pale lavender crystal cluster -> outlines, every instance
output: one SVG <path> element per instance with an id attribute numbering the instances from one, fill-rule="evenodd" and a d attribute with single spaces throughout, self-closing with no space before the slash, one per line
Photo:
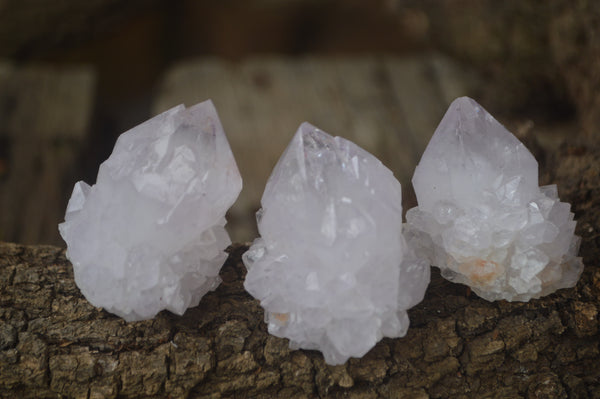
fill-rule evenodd
<path id="1" fill-rule="evenodd" d="M 473 100 L 465 97 L 454 100 L 435 132 L 412 178 L 419 206 L 409 210 L 403 228 L 401 185 L 379 160 L 350 141 L 330 135 L 307 123 L 302 124 L 270 175 L 257 216 L 260 235 L 242 258 L 248 270 L 244 285 L 247 291 L 261 302 L 270 334 L 290 339 L 290 347 L 320 350 L 328 364 L 342 364 L 350 357 L 363 357 L 381 338 L 405 336 L 409 325 L 407 310 L 422 300 L 430 278 L 430 263 L 440 268 L 444 278 L 467 285 L 482 298 L 527 301 L 575 285 L 584 267 L 577 255 L 579 242 L 569 204 L 560 202 L 556 185 L 538 187 L 538 163 L 522 143 Z M 179 315 L 220 284 L 219 271 L 227 256 L 223 250 L 231 243 L 225 228 L 225 215 L 240 193 L 243 183 L 214 106 L 208 101 L 187 109 L 181 104 L 120 135 L 111 156 L 100 166 L 96 184 L 76 183 L 60 231 L 68 246 L 67 256 L 73 264 L 76 283 L 89 302 L 131 321 L 151 318 L 165 308 Z"/>
<path id="2" fill-rule="evenodd" d="M 559 201 L 556 185 L 538 187 L 538 163 L 521 142 L 472 99 L 462 97 L 453 102 L 436 130 L 415 171 L 413 182 L 419 206 L 409 210 L 406 216 L 409 241 L 419 254 L 428 258 L 432 264 L 440 268 L 443 276 L 452 281 L 469 285 L 480 297 L 490 300 L 526 301 L 575 285 L 583 269 L 582 259 L 577 257 L 580 238 L 574 235 L 575 225 L 569 204 Z"/>
<path id="3" fill-rule="evenodd" d="M 401 186 L 390 171 L 369 153 L 345 139 L 331 136 L 309 124 L 303 123 L 272 172 L 261 201 L 262 208 L 257 215 L 260 236 L 243 256 L 248 272 L 245 282 L 245 289 L 259 300 L 264 309 L 269 332 L 275 336 L 290 338 L 290 347 L 321 350 L 328 364 L 342 364 L 350 357 L 361 357 L 383 337 L 399 337 L 405 335 L 410 321 L 405 311 L 422 300 L 430 277 L 429 265 L 426 260 L 417 258 L 407 246 L 402 234 Z"/>
<path id="4" fill-rule="evenodd" d="M 231 242 L 224 228 L 226 212 L 241 192 L 242 180 L 212 101 L 207 101 L 187 109 L 181 104 L 124 133 L 120 136 L 110 157 L 100 166 L 96 184 L 91 187 L 82 181 L 76 184 L 65 215 L 65 222 L 59 225 L 60 232 L 68 246 L 67 256 L 73 264 L 76 283 L 90 303 L 131 321 L 151 318 L 164 308 L 181 315 L 189 306 L 196 306 L 203 295 L 220 284 L 219 271 L 227 257 L 224 250 Z"/>

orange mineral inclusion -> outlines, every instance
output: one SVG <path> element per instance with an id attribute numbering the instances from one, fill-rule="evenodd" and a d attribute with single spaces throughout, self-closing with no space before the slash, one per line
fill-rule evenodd
<path id="1" fill-rule="evenodd" d="M 474 258 L 462 263 L 458 265 L 458 270 L 472 281 L 477 284 L 485 286 L 491 284 L 496 278 L 504 273 L 504 267 L 496 262 L 490 260 L 479 258 Z"/>
<path id="2" fill-rule="evenodd" d="M 289 320 L 289 314 L 287 313 L 271 313 L 271 314 L 275 319 L 284 324 Z"/>

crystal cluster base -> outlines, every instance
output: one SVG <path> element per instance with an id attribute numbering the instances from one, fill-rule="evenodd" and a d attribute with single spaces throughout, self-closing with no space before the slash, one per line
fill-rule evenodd
<path id="1" fill-rule="evenodd" d="M 582 261 L 577 255 L 580 240 L 574 233 L 576 223 L 570 210 L 570 205 L 559 201 L 556 185 L 538 187 L 538 164 L 533 156 L 520 141 L 502 126 L 474 100 L 464 97 L 453 102 L 434 134 L 414 174 L 413 182 L 419 206 L 407 212 L 407 239 L 420 256 L 428 257 L 432 264 L 440 268 L 443 276 L 452 281 L 468 285 L 482 298 L 489 300 L 527 301 L 576 284 L 583 269 Z"/>
<path id="2" fill-rule="evenodd" d="M 218 116 L 211 102 L 207 101 L 187 109 L 181 105 L 159 115 L 121 135 L 111 155 L 100 167 L 96 184 L 91 187 L 82 181 L 76 184 L 66 212 L 65 222 L 59 225 L 60 232 L 68 246 L 67 256 L 73 264 L 76 283 L 88 300 L 95 306 L 101 307 L 130 321 L 151 318 L 164 308 L 181 315 L 189 306 L 196 306 L 203 295 L 220 284 L 218 273 L 227 256 L 223 250 L 231 243 L 225 228 L 225 214 L 241 191 L 242 181 Z"/>
<path id="3" fill-rule="evenodd" d="M 245 283 L 246 290 L 259 300 L 264 309 L 269 331 L 273 335 L 290 339 L 290 347 L 321 350 L 328 364 L 342 364 L 350 357 L 361 357 L 383 337 L 399 337 L 405 335 L 409 322 L 406 310 L 421 301 L 429 281 L 429 266 L 426 260 L 419 259 L 407 248 L 402 232 L 401 186 L 391 172 L 373 156 L 349 141 L 331 136 L 305 122 L 300 128 L 273 171 L 262 198 L 262 208 L 257 215 L 260 236 L 243 256 L 248 272 Z"/>

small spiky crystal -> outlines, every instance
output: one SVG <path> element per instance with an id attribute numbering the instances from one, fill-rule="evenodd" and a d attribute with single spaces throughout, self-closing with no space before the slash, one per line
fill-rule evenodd
<path id="1" fill-rule="evenodd" d="M 261 201 L 262 208 L 257 215 L 260 236 L 242 258 L 248 270 L 244 288 L 262 303 L 270 334 L 290 338 L 290 347 L 321 350 L 328 364 L 342 364 L 350 357 L 361 357 L 383 337 L 399 337 L 405 335 L 409 324 L 406 310 L 421 301 L 429 281 L 429 266 L 426 260 L 417 259 L 406 245 L 402 232 L 401 186 L 390 171 L 375 157 L 354 144 L 339 137 L 333 137 L 305 122 L 299 129 L 272 172 Z"/>
<path id="2" fill-rule="evenodd" d="M 440 268 L 443 276 L 452 281 L 468 285 L 478 295 L 487 300 L 527 301 L 576 284 L 583 269 L 582 259 L 577 257 L 580 238 L 574 235 L 575 225 L 569 204 L 559 201 L 556 185 L 538 187 L 538 163 L 524 145 L 472 99 L 463 96 L 453 102 L 437 128 L 416 169 L 413 179 L 418 205 L 407 212 L 407 234 L 410 243 L 420 255 L 428 258 L 432 264 Z"/>
<path id="3" fill-rule="evenodd" d="M 81 180 L 76 184 L 66 212 L 65 222 L 59 225 L 60 233 L 68 245 L 67 256 L 72 261 L 76 283 L 90 303 L 131 321 L 151 318 L 164 308 L 181 315 L 188 307 L 196 306 L 204 294 L 220 285 L 219 271 L 227 256 L 224 250 L 231 242 L 225 228 L 225 214 L 241 191 L 242 180 L 212 101 L 207 101 L 187 109 L 181 104 L 120 135 L 110 157 L 100 166 L 96 184 L 91 187 Z"/>

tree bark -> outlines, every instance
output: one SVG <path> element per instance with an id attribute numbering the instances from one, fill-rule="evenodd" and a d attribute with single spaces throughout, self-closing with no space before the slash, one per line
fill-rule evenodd
<path id="1" fill-rule="evenodd" d="M 0 244 L 0 396 L 11 398 L 89 398 L 182 397 L 217 398 L 238 397 L 261 398 L 283 397 L 406 398 L 600 398 L 598 310 L 600 306 L 600 149 L 582 145 L 565 146 L 547 163 L 552 166 L 544 175 L 543 182 L 557 182 L 562 200 L 572 202 L 582 240 L 582 253 L 586 267 L 577 286 L 528 303 L 487 302 L 472 294 L 465 286 L 449 283 L 435 271 L 424 301 L 410 311 L 411 326 L 405 338 L 383 340 L 362 359 L 352 359 L 342 366 L 326 366 L 319 351 L 288 350 L 288 341 L 268 335 L 259 303 L 243 291 L 245 270 L 240 258 L 247 246 L 235 244 L 221 273 L 224 283 L 181 317 L 164 311 L 152 320 L 130 323 L 90 305 L 77 289 L 64 249 L 48 246 L 25 246 L 7 243 Z"/>

